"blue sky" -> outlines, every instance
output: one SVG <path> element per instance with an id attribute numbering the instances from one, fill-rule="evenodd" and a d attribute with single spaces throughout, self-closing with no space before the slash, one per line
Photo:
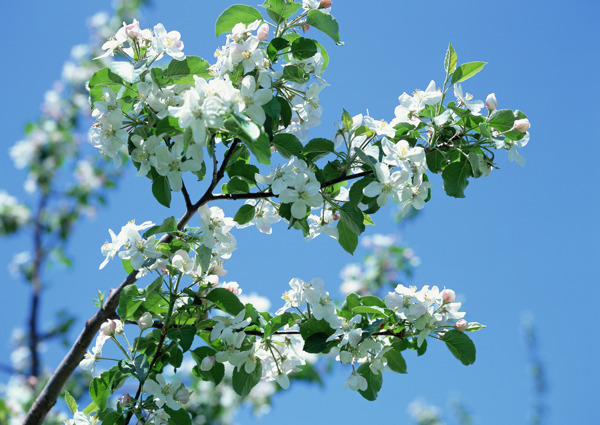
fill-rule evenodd
<path id="1" fill-rule="evenodd" d="M 594 30 L 600 9 L 595 1 L 416 2 L 336 0 L 332 12 L 339 22 L 343 47 L 336 46 L 313 29 L 307 34 L 323 42 L 332 60 L 324 76 L 331 86 L 322 91 L 323 123 L 310 136 L 332 137 L 343 107 L 353 115 L 368 110 L 373 117 L 391 120 L 399 94 L 425 88 L 431 79 L 443 83 L 443 58 L 449 41 L 455 47 L 460 63 L 478 60 L 489 62 L 485 69 L 463 86 L 479 100 L 495 91 L 500 107 L 523 109 L 532 123 L 530 144 L 521 151 L 527 162 L 524 168 L 508 161 L 505 154 L 498 155 L 499 171 L 470 183 L 464 200 L 446 197 L 439 176 L 433 176 L 433 197 L 420 216 L 403 229 L 404 242 L 410 244 L 423 260 L 414 277 L 414 285 L 434 284 L 453 288 L 464 302 L 467 318 L 489 326 L 474 336 L 479 356 L 474 366 L 464 367 L 441 345 L 432 343 L 426 357 L 407 356 L 409 375 L 386 374 L 379 399 L 371 404 L 342 386 L 349 370 L 338 368 L 326 380 L 326 388 L 297 385 L 275 399 L 273 412 L 257 421 L 243 411 L 239 423 L 359 423 L 376 420 L 407 424 L 406 404 L 418 396 L 444 407 L 452 397 L 459 396 L 482 424 L 525 423 L 530 411 L 532 386 L 520 322 L 526 311 L 534 317 L 549 384 L 549 424 L 590 423 L 600 390 L 594 306 L 600 294 L 596 263 L 600 252 L 598 176 L 597 166 L 600 150 L 595 129 L 599 122 L 598 32 Z M 99 2 L 60 1 L 29 4 L 15 1 L 5 5 L 5 46 L 11 46 L 0 70 L 4 100 L 0 105 L 4 132 L 0 162 L 3 183 L 1 188 L 21 197 L 24 173 L 15 171 L 6 151 L 23 136 L 24 123 L 37 117 L 44 93 L 58 77 L 73 45 L 87 42 L 86 18 L 99 10 Z M 43 317 L 49 321 L 57 310 L 66 308 L 77 314 L 80 324 L 95 312 L 92 301 L 98 288 L 104 291 L 117 285 L 124 276 L 116 263 L 99 272 L 100 247 L 108 236 L 108 228 L 117 229 L 131 219 L 161 221 L 165 216 L 181 214 L 181 202 L 172 213 L 152 200 L 147 181 L 134 178 L 131 170 L 95 220 L 78 227 L 70 251 L 75 257 L 75 269 L 48 272 L 49 284 L 43 303 Z M 349 256 L 331 239 L 323 237 L 307 244 L 297 232 L 287 232 L 281 224 L 271 237 L 252 229 L 237 232 L 238 249 L 228 263 L 228 280 L 237 280 L 246 292 L 258 291 L 269 297 L 276 308 L 290 278 L 322 277 L 333 294 L 340 282 L 338 272 L 347 263 L 359 260 L 365 251 Z M 190 0 L 174 2 L 157 1 L 139 17 L 144 28 L 162 22 L 168 30 L 180 30 L 186 53 L 212 60 L 212 52 L 223 42 L 214 38 L 214 19 L 232 1 L 200 2 Z M 0 317 L 10 324 L 0 331 L 3 349 L 0 360 L 6 364 L 8 338 L 12 325 L 25 324 L 27 289 L 22 283 L 6 277 L 2 282 L 6 306 Z M 25 237 L 0 240 L 2 270 L 15 252 L 28 246 Z M 380 211 L 372 234 L 394 231 L 391 209 Z M 50 352 L 43 357 L 49 365 L 56 364 L 60 356 Z"/>

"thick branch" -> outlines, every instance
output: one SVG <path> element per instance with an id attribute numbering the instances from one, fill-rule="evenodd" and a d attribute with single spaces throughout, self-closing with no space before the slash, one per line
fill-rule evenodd
<path id="1" fill-rule="evenodd" d="M 67 354 L 63 359 L 40 394 L 34 402 L 25 419 L 24 425 L 40 425 L 48 412 L 54 405 L 58 396 L 67 380 L 72 374 L 83 358 L 88 347 L 104 322 L 111 317 L 115 317 L 121 291 L 126 287 L 137 281 L 137 271 L 133 271 L 114 291 L 113 289 L 109 295 L 102 309 L 86 322 L 84 328 Z M 214 159 L 214 166 L 213 179 L 201 199 L 196 203 L 187 208 L 186 213 L 179 219 L 177 229 L 182 231 L 189 221 L 199 208 L 211 200 L 212 192 L 224 176 L 226 166 L 232 155 L 234 148 L 241 140 L 235 139 L 226 155 L 220 168 L 217 171 L 217 161 Z M 172 234 L 165 234 L 158 243 L 170 243 L 173 239 Z"/>

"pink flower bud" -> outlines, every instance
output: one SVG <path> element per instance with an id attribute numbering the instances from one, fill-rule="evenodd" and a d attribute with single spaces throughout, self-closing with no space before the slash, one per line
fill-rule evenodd
<path id="1" fill-rule="evenodd" d="M 442 293 L 442 298 L 445 304 L 446 303 L 450 303 L 454 302 L 455 298 L 455 293 L 453 290 L 449 289 L 444 289 Z"/>
<path id="2" fill-rule="evenodd" d="M 137 322 L 139 326 L 142 331 L 152 327 L 153 323 L 153 319 L 151 314 L 149 312 L 145 312 L 138 320 Z"/>
<path id="3" fill-rule="evenodd" d="M 113 320 L 109 320 L 101 325 L 100 330 L 102 334 L 109 336 L 111 336 L 115 334 L 116 326 L 116 322 Z"/>
<path id="4" fill-rule="evenodd" d="M 320 4 L 320 8 L 328 8 L 332 6 L 332 0 L 321 0 Z"/>
<path id="5" fill-rule="evenodd" d="M 520 132 L 525 133 L 530 127 L 530 123 L 527 118 L 523 118 L 525 119 L 520 119 L 515 121 L 514 124 L 514 129 Z"/>
<path id="6" fill-rule="evenodd" d="M 121 407 L 125 407 L 129 405 L 131 397 L 128 393 L 126 393 L 118 399 L 118 402 Z"/>
<path id="7" fill-rule="evenodd" d="M 458 331 L 463 332 L 466 330 L 467 326 L 467 321 L 463 319 L 459 319 L 454 326 Z"/>
<path id="8" fill-rule="evenodd" d="M 184 387 L 182 387 L 175 393 L 174 398 L 177 401 L 183 404 L 189 403 L 188 402 L 190 397 L 190 393 L 188 389 Z"/>
<path id="9" fill-rule="evenodd" d="M 498 104 L 497 101 L 495 94 L 496 93 L 492 93 L 487 96 L 485 103 L 486 106 L 489 111 L 492 111 L 496 109 Z"/>
<path id="10" fill-rule="evenodd" d="M 305 32 L 309 30 L 310 26 L 307 24 L 303 26 L 303 31 Z"/>
<path id="11" fill-rule="evenodd" d="M 131 38 L 134 39 L 140 35 L 141 31 L 141 29 L 138 21 L 134 19 L 132 23 L 128 25 L 124 25 L 126 35 Z"/>
<path id="12" fill-rule="evenodd" d="M 239 283 L 231 281 L 233 282 L 229 282 L 223 283 L 222 287 L 233 293 L 235 295 L 239 295 L 243 292 L 241 288 L 239 288 Z"/>
<path id="13" fill-rule="evenodd" d="M 257 38 L 262 41 L 266 40 L 268 38 L 269 32 L 269 27 L 267 23 L 264 23 L 258 28 L 257 33 Z"/>
<path id="14" fill-rule="evenodd" d="M 202 371 L 207 371 L 211 370 L 214 365 L 215 361 L 215 357 L 211 356 L 207 356 L 205 357 L 204 357 L 201 363 L 200 368 Z"/>

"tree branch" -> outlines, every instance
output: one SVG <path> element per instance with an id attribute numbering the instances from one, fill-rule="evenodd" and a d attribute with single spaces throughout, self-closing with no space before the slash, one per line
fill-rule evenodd
<path id="1" fill-rule="evenodd" d="M 63 359 L 30 409 L 24 421 L 24 425 L 40 425 L 50 409 L 55 405 L 58 396 L 67 380 L 72 374 L 83 358 L 88 347 L 104 322 L 110 318 L 115 317 L 121 291 L 126 287 L 137 281 L 137 271 L 133 271 L 118 287 L 110 292 L 103 307 L 92 317 L 86 323 L 74 344 Z M 214 162 L 213 178 L 205 193 L 198 202 L 187 208 L 185 213 L 178 221 L 177 229 L 181 232 L 199 208 L 211 200 L 212 192 L 224 175 L 226 166 L 232 155 L 234 148 L 241 140 L 234 139 L 220 167 L 217 171 L 217 161 L 215 156 Z M 170 243 L 173 239 L 172 234 L 165 234 L 158 243 Z"/>

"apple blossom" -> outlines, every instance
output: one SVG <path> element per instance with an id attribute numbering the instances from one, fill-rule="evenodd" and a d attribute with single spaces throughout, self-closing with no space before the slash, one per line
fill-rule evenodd
<path id="1" fill-rule="evenodd" d="M 530 123 L 528 119 L 524 118 L 525 119 L 521 119 L 515 120 L 514 125 L 514 129 L 518 131 L 523 133 L 527 132 L 530 127 Z"/>
<path id="2" fill-rule="evenodd" d="M 486 106 L 489 111 L 492 111 L 496 109 L 498 105 L 497 99 L 496 98 L 495 93 L 490 93 L 487 97 L 485 103 Z"/>
<path id="3" fill-rule="evenodd" d="M 139 327 L 143 331 L 151 327 L 154 323 L 152 315 L 148 312 L 144 312 L 137 322 Z"/>
<path id="4" fill-rule="evenodd" d="M 455 325 L 455 328 L 460 331 L 463 332 L 465 331 L 467 327 L 467 323 L 466 320 L 462 319 L 461 319 L 457 321 Z"/>

